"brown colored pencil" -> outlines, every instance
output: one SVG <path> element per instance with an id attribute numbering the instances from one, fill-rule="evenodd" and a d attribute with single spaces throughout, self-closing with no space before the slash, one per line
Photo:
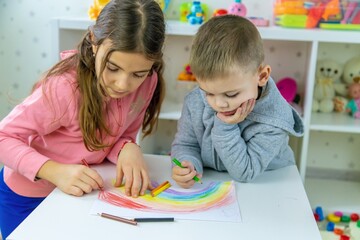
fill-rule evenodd
<path id="1" fill-rule="evenodd" d="M 128 219 L 120 217 L 105 213 L 100 213 L 102 214 L 98 214 L 102 217 L 110 219 L 121 222 L 133 225 L 137 225 L 137 221 L 130 219 Z"/>

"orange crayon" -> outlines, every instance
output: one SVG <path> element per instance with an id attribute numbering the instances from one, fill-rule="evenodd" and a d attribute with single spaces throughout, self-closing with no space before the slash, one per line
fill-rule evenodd
<path id="1" fill-rule="evenodd" d="M 154 197 L 156 196 L 162 192 L 172 186 L 171 185 L 168 181 L 165 181 L 165 182 L 161 184 L 155 188 L 151 191 L 151 196 Z"/>

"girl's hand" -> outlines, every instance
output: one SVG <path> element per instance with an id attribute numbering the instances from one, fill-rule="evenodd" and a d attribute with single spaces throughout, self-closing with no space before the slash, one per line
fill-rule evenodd
<path id="1" fill-rule="evenodd" d="M 85 193 L 89 193 L 95 190 L 103 187 L 103 181 L 102 177 L 98 174 L 96 170 L 90 168 L 82 165 L 72 164 L 64 164 L 49 160 L 41 167 L 36 177 L 50 181 L 52 183 L 65 193 L 77 196 L 81 196 Z"/>
<path id="2" fill-rule="evenodd" d="M 172 169 L 172 177 L 176 182 L 178 185 L 184 188 L 190 188 L 195 184 L 195 180 L 193 180 L 194 176 L 197 176 L 201 178 L 201 175 L 197 175 L 197 173 L 192 163 L 187 161 L 182 161 L 182 168 L 178 166 L 174 166 Z"/>
<path id="3" fill-rule="evenodd" d="M 222 121 L 229 124 L 236 124 L 241 122 L 244 121 L 244 120 L 253 109 L 255 105 L 256 100 L 254 99 L 250 99 L 247 101 L 243 102 L 237 110 L 233 115 L 227 116 L 221 113 L 217 113 L 217 117 Z"/>
<path id="4" fill-rule="evenodd" d="M 149 177 L 147 167 L 144 160 L 143 155 L 140 148 L 137 144 L 133 143 L 127 143 L 123 148 L 120 153 L 118 159 L 116 171 L 116 178 L 115 187 L 120 187 L 125 178 L 125 194 L 128 196 L 137 197 L 140 195 L 144 195 L 146 190 L 149 189 L 149 190 L 153 189 Z"/>

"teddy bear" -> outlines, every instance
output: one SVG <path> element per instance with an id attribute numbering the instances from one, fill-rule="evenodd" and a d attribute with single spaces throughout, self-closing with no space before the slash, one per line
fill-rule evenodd
<path id="1" fill-rule="evenodd" d="M 348 95 L 349 91 L 348 90 L 349 86 L 354 83 L 360 83 L 360 57 L 358 56 L 350 59 L 346 62 L 344 66 L 342 78 L 343 86 L 338 86 L 338 88 L 336 92 L 339 93 L 339 96 L 335 97 L 334 100 L 335 107 L 335 111 L 340 112 L 345 112 L 346 110 L 346 106 L 349 99 L 348 98 L 349 96 L 351 100 L 353 97 Z"/>
<path id="2" fill-rule="evenodd" d="M 349 59 L 345 64 L 343 74 L 343 79 L 345 83 L 349 85 L 349 84 L 356 83 L 360 83 L 360 56 L 359 56 Z"/>
<path id="3" fill-rule="evenodd" d="M 331 59 L 325 59 L 317 61 L 316 72 L 316 76 L 314 90 L 314 97 L 312 105 L 312 111 L 317 112 L 317 111 L 322 112 L 332 112 L 334 109 L 334 98 L 336 93 L 335 88 L 335 83 L 340 83 L 341 79 L 342 71 L 342 66 L 337 62 Z"/>

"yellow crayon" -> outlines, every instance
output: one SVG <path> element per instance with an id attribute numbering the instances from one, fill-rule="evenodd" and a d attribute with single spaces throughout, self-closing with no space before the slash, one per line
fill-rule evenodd
<path id="1" fill-rule="evenodd" d="M 159 185 L 158 187 L 154 188 L 151 192 L 151 196 L 154 197 L 156 196 L 162 192 L 172 186 L 171 185 L 168 181 L 165 181 L 165 182 Z"/>

